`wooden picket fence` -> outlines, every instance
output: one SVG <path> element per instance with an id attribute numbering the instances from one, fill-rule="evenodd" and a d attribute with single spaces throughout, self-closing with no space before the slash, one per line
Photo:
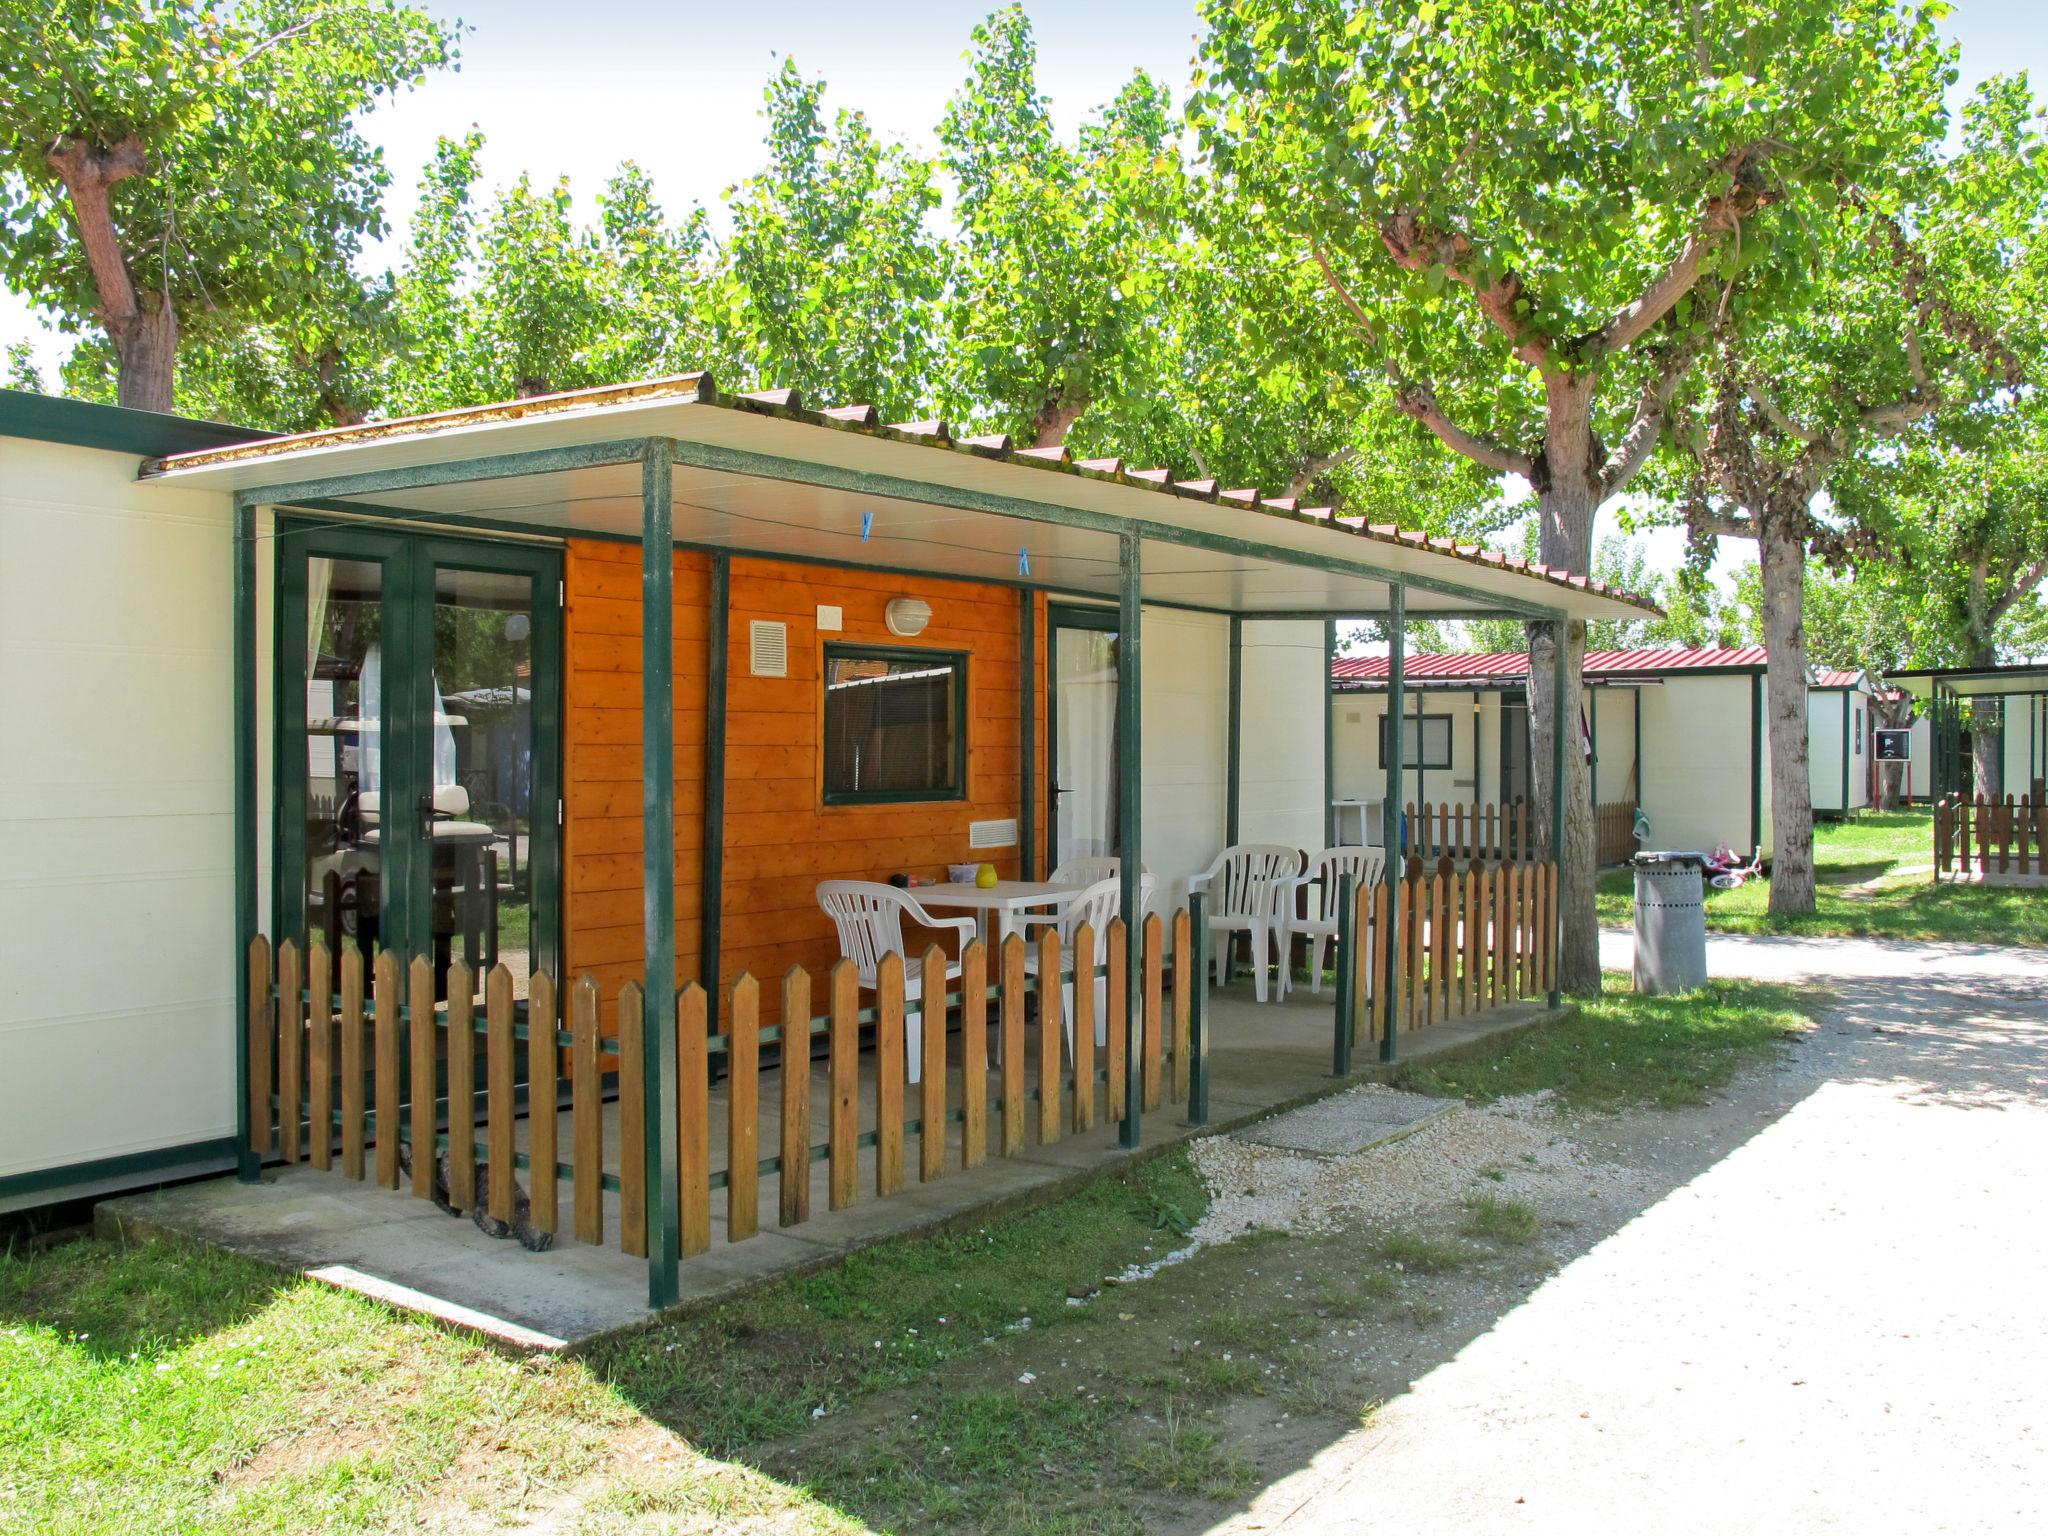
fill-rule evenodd
<path id="1" fill-rule="evenodd" d="M 1936 802 L 1934 814 L 1935 865 L 1937 877 L 1952 875 L 2048 875 L 2048 807 L 2044 807 L 2043 782 L 2036 779 L 2027 794 L 2016 798 L 2009 793 L 2002 799 L 1955 795 Z"/>
<path id="2" fill-rule="evenodd" d="M 1399 882 L 1360 888 L 1353 929 L 1357 936 L 1357 962 L 1350 967 L 1352 1041 L 1385 1039 L 1389 999 L 1385 975 L 1386 937 L 1391 913 L 1397 969 L 1397 1035 L 1549 993 L 1554 983 L 1557 958 L 1557 865 L 1553 862 L 1472 860 L 1462 866 L 1441 855 L 1432 866 L 1411 856 Z"/>
<path id="3" fill-rule="evenodd" d="M 1405 805 L 1408 855 L 1431 860 L 1446 856 L 1487 860 L 1526 860 L 1534 856 L 1535 838 L 1533 811 L 1528 801 L 1518 800 L 1503 805 L 1477 802 L 1409 802 Z"/>
<path id="4" fill-rule="evenodd" d="M 993 980 L 982 943 L 968 944 L 950 994 L 944 953 L 934 946 L 918 959 L 919 997 L 906 999 L 904 961 L 892 955 L 879 968 L 874 1004 L 863 1008 L 853 964 L 841 960 L 821 980 L 794 966 L 780 980 L 783 1025 L 760 1025 L 760 982 L 745 973 L 732 986 L 722 1034 L 708 1032 L 705 991 L 692 982 L 677 995 L 674 1041 L 682 1254 L 710 1247 L 714 1193 L 722 1190 L 727 1241 L 755 1236 L 762 1179 L 775 1179 L 780 1226 L 810 1219 L 812 1163 L 827 1162 L 827 1206 L 836 1211 L 859 1200 L 861 1152 L 874 1149 L 873 1193 L 884 1198 L 904 1190 L 906 1145 L 915 1141 L 920 1183 L 946 1175 L 952 1126 L 961 1132 L 950 1164 L 964 1169 L 1092 1128 L 1099 1116 L 1120 1121 L 1134 1070 L 1144 1111 L 1187 1100 L 1196 1063 L 1190 912 L 1173 914 L 1171 960 L 1160 915 L 1145 918 L 1134 962 L 1122 920 L 1076 930 L 1070 957 L 1050 929 L 1036 942 L 1037 976 L 1027 974 L 1025 940 L 1013 934 L 1001 948 Z M 489 1216 L 510 1222 L 521 1175 L 529 1188 L 531 1227 L 544 1234 L 561 1232 L 560 1186 L 569 1186 L 576 1241 L 606 1242 L 605 1194 L 619 1196 L 618 1247 L 631 1256 L 648 1254 L 642 989 L 629 982 L 607 1010 L 589 977 L 570 988 L 567 1028 L 560 1027 L 554 979 L 535 972 L 521 1004 L 504 965 L 489 972 L 479 1019 L 466 967 L 451 967 L 442 1004 L 429 961 L 378 954 L 366 1004 L 364 959 L 351 945 L 335 960 L 317 935 L 308 949 L 259 937 L 249 947 L 248 1093 L 255 1153 L 401 1188 L 401 1145 L 409 1151 L 411 1194 L 434 1199 L 438 1152 L 448 1152 L 445 1201 L 459 1211 L 476 1204 L 481 1167 Z M 1126 1058 L 1128 965 L 1141 965 L 1141 1044 L 1135 1065 Z M 873 1027 L 873 1129 L 862 1130 L 861 1028 Z M 921 1030 L 922 1081 L 906 1084 L 906 1022 Z M 529 1111 L 562 1104 L 561 1051 L 568 1051 L 568 1144 L 562 1146 L 556 1113 Z M 762 1111 L 763 1070 L 781 1072 L 780 1107 L 768 1125 Z M 825 1139 L 813 1141 L 812 1090 L 822 1069 L 826 1090 Z M 721 1167 L 712 1149 L 713 1095 L 722 1096 L 726 1133 Z M 617 1144 L 607 1146 L 603 1102 L 618 1094 Z M 1096 977 L 1104 981 L 1105 1044 L 1096 1047 Z M 1072 1007 L 1073 1047 L 1064 1048 L 1063 1010 Z M 1077 985 L 1041 985 L 1065 966 Z"/>
<path id="5" fill-rule="evenodd" d="M 1630 801 L 1594 805 L 1596 864 L 1604 866 L 1625 863 L 1636 853 L 1636 837 L 1634 827 L 1636 808 Z"/>

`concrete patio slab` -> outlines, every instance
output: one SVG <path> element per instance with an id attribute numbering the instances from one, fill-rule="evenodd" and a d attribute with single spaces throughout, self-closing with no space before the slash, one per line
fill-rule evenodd
<path id="1" fill-rule="evenodd" d="M 98 1221 L 130 1236 L 160 1235 L 198 1241 L 279 1265 L 525 1349 L 571 1348 L 650 1320 L 645 1262 L 618 1251 L 618 1196 L 604 1197 L 605 1244 L 581 1244 L 562 1234 L 547 1252 L 533 1253 L 411 1195 L 301 1165 L 269 1168 L 255 1185 L 226 1177 L 102 1203 Z M 961 1126 L 949 1125 L 943 1176 L 920 1184 L 918 1138 L 905 1137 L 906 1188 L 888 1198 L 877 1197 L 874 1150 L 859 1154 L 857 1202 L 831 1211 L 826 1162 L 808 1166 L 811 1219 L 782 1229 L 776 1178 L 761 1178 L 757 1234 L 735 1244 L 727 1236 L 724 1196 L 714 1195 L 711 1249 L 681 1263 L 681 1306 L 701 1308 L 759 1284 L 829 1265 L 869 1243 L 986 1219 L 996 1210 L 1054 1199 L 1089 1177 L 1200 1136 L 1232 1131 L 1384 1073 L 1363 1049 L 1351 1079 L 1331 1076 L 1332 1003 L 1299 991 L 1284 1002 L 1256 1004 L 1243 984 L 1210 995 L 1211 1115 L 1204 1128 L 1186 1124 L 1186 1105 L 1167 1102 L 1145 1116 L 1140 1147 L 1122 1149 L 1098 1084 L 1096 1125 L 1041 1144 L 1035 1103 L 1025 1107 L 1025 1148 L 1013 1157 L 1000 1156 L 1000 1113 L 990 1109 L 990 1156 L 974 1169 L 962 1167 Z M 1425 1060 L 1555 1016 L 1531 1003 L 1403 1035 L 1401 1061 Z M 782 1071 L 770 1069 L 761 1079 L 761 1147 L 772 1149 L 784 1087 Z M 823 1063 L 808 1064 L 813 1134 L 821 1139 L 827 1119 Z M 724 1167 L 726 1098 L 713 1093 L 710 1133 L 714 1167 Z M 862 1057 L 862 1128 L 874 1125 L 873 1056 Z M 616 1169 L 619 1151 L 616 1104 L 606 1107 L 607 1166 Z M 958 1106 L 962 1089 L 957 1061 L 948 1073 L 947 1103 Z M 1027 1059 L 1036 1062 L 1036 1026 L 1027 1037 Z M 992 1071 L 985 1091 L 998 1101 L 999 1081 Z M 919 1111 L 915 1092 L 906 1095 L 906 1117 Z M 559 1145 L 572 1145 L 564 1115 Z M 560 1191 L 565 1226 L 570 1191 Z"/>

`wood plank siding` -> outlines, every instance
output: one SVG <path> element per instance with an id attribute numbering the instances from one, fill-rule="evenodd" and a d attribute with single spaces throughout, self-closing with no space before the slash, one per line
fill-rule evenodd
<path id="1" fill-rule="evenodd" d="M 780 976 L 793 964 L 823 972 L 837 956 L 835 932 L 815 903 L 814 885 L 827 878 L 884 879 L 897 872 L 942 879 L 946 863 L 987 857 L 1006 878 L 1019 872 L 1020 848 L 974 853 L 967 847 L 970 821 L 1020 817 L 1020 593 L 1004 587 L 735 557 L 731 562 L 722 974 L 727 987 L 744 971 L 779 984 L 762 987 L 763 1024 L 780 1021 Z M 637 977 L 642 955 L 641 868 L 639 554 L 633 545 L 571 540 L 565 565 L 565 932 L 567 974 L 595 976 L 606 991 Z M 967 796 L 961 801 L 826 807 L 822 795 L 823 650 L 829 642 L 967 653 Z M 675 679 L 678 974 L 684 982 L 700 979 L 702 831 L 709 577 L 707 556 L 676 555 Z M 759 619 L 788 625 L 788 677 L 751 676 L 748 625 Z M 896 596 L 921 597 L 933 610 L 928 629 L 912 640 L 889 635 L 883 609 Z M 1039 604 L 1036 730 L 1037 806 L 1045 805 L 1044 602 Z M 842 629 L 821 636 L 815 622 L 821 603 L 842 609 Z"/>

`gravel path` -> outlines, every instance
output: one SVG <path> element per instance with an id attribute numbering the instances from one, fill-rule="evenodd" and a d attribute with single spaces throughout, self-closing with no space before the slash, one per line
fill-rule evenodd
<path id="1" fill-rule="evenodd" d="M 1572 1118 L 1545 1115 L 1539 1105 L 1492 1115 L 1468 1110 L 1433 1124 L 1377 1159 L 1499 1159 L 1498 1147 L 1532 1152 L 1550 1165 L 1526 1172 L 1518 1195 L 1559 1220 L 1604 1205 L 1622 1213 L 1593 1244 L 1449 1358 L 1431 1365 L 1367 1425 L 1322 1449 L 1309 1465 L 1259 1492 L 1217 1531 L 1356 1532 L 1858 1532 L 2017 1531 L 2048 1526 L 2048 953 L 1959 945 L 1716 937 L 1710 941 L 1710 970 L 1770 979 L 1817 979 L 1834 987 L 1841 1005 L 1776 1068 L 1751 1073 L 1718 1103 L 1699 1110 Z M 1212 1220 L 1314 1225 L 1325 1200 L 1373 1216 L 1373 1199 L 1344 1193 L 1341 1160 L 1292 1171 L 1273 1161 L 1289 1154 L 1239 1147 L 1211 1166 L 1226 1178 Z M 1603 959 L 1625 967 L 1627 933 L 1603 934 Z M 1263 1194 L 1232 1195 L 1228 1174 Z"/>

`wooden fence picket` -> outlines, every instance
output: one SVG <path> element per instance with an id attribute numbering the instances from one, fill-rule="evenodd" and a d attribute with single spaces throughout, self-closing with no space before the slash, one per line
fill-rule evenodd
<path id="1" fill-rule="evenodd" d="M 876 1065 L 876 1194 L 886 1197 L 900 1192 L 903 1186 L 905 1029 L 904 966 L 900 954 L 885 954 L 877 966 Z"/>
<path id="2" fill-rule="evenodd" d="M 711 1242 L 708 1084 L 708 997 L 702 985 L 692 981 L 681 988 L 676 1001 L 677 1124 L 671 1132 L 676 1139 L 678 1173 L 679 1251 L 685 1257 L 707 1252 Z"/>
<path id="3" fill-rule="evenodd" d="M 988 1149 L 986 1118 L 988 1099 L 987 1037 L 987 953 L 982 942 L 974 939 L 962 951 L 961 1000 L 962 1168 L 974 1168 L 985 1161 Z"/>
<path id="4" fill-rule="evenodd" d="M 810 1216 L 810 1107 L 812 1072 L 810 1023 L 812 990 L 810 974 L 802 966 L 792 965 L 784 974 L 781 998 L 782 1039 L 780 1049 L 781 1102 L 778 1189 L 778 1222 L 785 1227 L 804 1223 Z"/>
<path id="5" fill-rule="evenodd" d="M 603 1145 L 602 1071 L 598 998 L 593 987 L 587 995 L 580 988 L 570 1030 L 571 1163 L 574 1169 L 573 1196 L 574 1236 L 579 1243 L 595 1244 L 603 1242 L 604 1216 L 601 1164 Z M 644 995 L 637 983 L 629 982 L 621 989 L 618 1007 L 622 1022 L 625 1012 L 639 1007 L 644 1020 Z M 619 1065 L 622 1097 L 638 1097 L 627 1092 L 627 1041 L 620 1040 Z M 638 1185 L 633 1194 L 645 1217 L 645 1182 Z M 496 1174 L 494 1169 L 492 1195 L 496 1198 Z M 622 1165 L 622 1193 L 626 1176 Z"/>
<path id="6" fill-rule="evenodd" d="M 401 973 L 397 952 L 386 948 L 377 954 L 374 970 L 375 1037 L 373 1078 L 375 1110 L 376 1182 L 383 1188 L 395 1190 L 399 1187 L 399 1163 L 401 1087 L 399 1028 Z"/>
<path id="7" fill-rule="evenodd" d="M 437 1107 L 433 1090 L 438 1062 L 434 965 L 427 956 L 415 957 L 408 969 L 407 1041 L 410 1066 L 410 1136 L 412 1157 L 411 1192 L 421 1199 L 433 1198 L 437 1158 L 436 1149 Z"/>
<path id="8" fill-rule="evenodd" d="M 1038 1137 L 1041 1144 L 1051 1144 L 1061 1138 L 1063 1113 L 1061 1069 L 1062 1055 L 1062 1030 L 1061 945 L 1056 927 L 1047 924 L 1038 941 L 1038 985 L 1039 1029 L 1037 1073 L 1039 1094 Z"/>
<path id="9" fill-rule="evenodd" d="M 752 1237 L 758 1231 L 759 1095 L 759 985 L 750 972 L 743 972 L 733 985 L 727 1022 L 728 1066 L 727 1241 L 736 1242 Z"/>
<path id="10" fill-rule="evenodd" d="M 1013 933 L 1006 938 L 1000 948 L 999 1036 L 1000 1040 L 1001 1154 L 1013 1157 L 1026 1146 L 1024 1112 L 1026 1092 L 1024 943 L 1020 935 Z"/>
<path id="11" fill-rule="evenodd" d="M 485 1046 L 486 1120 L 487 1214 L 496 1220 L 510 1222 L 513 1212 L 515 1178 L 514 1149 L 516 1046 L 513 992 L 509 973 L 502 964 L 488 973 L 485 980 L 486 1026 Z M 381 1062 L 382 1029 L 380 1009 L 380 1047 L 379 1098 L 382 1103 Z M 380 1164 L 383 1141 L 380 1110 L 379 1138 Z M 380 974 L 379 991 L 384 990 Z"/>
<path id="12" fill-rule="evenodd" d="M 531 1222 L 539 1230 L 553 1235 L 559 1231 L 558 1109 L 559 1101 L 558 991 L 552 976 L 538 971 L 528 978 L 528 1040 L 529 1140 Z M 465 1120 L 464 1131 L 473 1151 L 473 1124 Z M 474 1045 L 473 1022 L 466 1034 Z"/>
<path id="13" fill-rule="evenodd" d="M 365 1175 L 365 1118 L 364 1027 L 365 966 L 361 950 L 351 941 L 344 945 L 340 966 L 341 980 L 338 1029 L 340 1034 L 340 1090 L 342 1129 L 342 1171 L 345 1177 L 360 1181 Z"/>
<path id="14" fill-rule="evenodd" d="M 828 1208 L 834 1211 L 850 1206 L 858 1199 L 858 1055 L 859 1043 L 857 970 L 849 959 L 836 962 L 831 970 L 831 1019 L 829 1030 Z"/>

